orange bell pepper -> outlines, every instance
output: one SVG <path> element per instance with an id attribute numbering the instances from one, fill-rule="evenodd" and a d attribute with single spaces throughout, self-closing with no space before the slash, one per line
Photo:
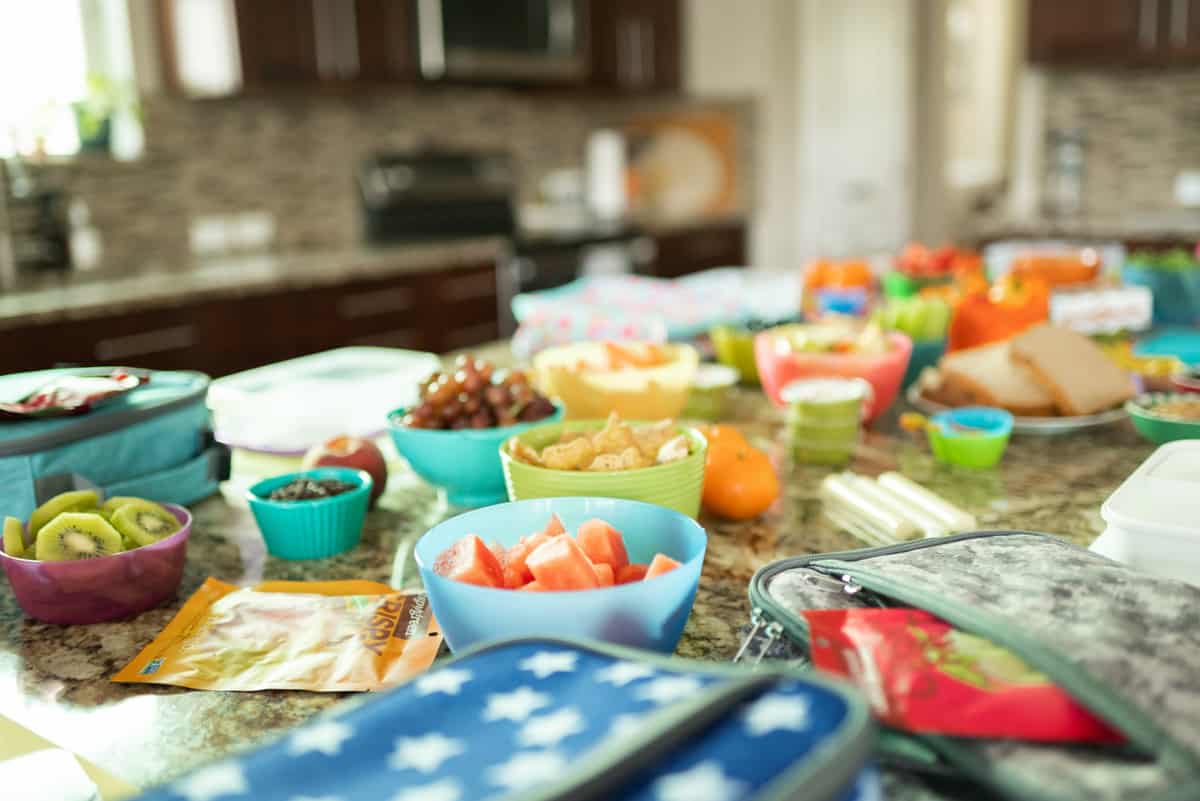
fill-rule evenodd
<path id="1" fill-rule="evenodd" d="M 947 352 L 983 345 L 1010 338 L 1031 326 L 1049 319 L 1049 289 L 1044 281 L 1008 274 L 985 292 L 974 290 L 965 293 L 956 304 L 948 332 Z"/>

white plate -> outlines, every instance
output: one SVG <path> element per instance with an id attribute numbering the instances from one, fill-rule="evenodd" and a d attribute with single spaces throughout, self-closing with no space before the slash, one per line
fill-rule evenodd
<path id="1" fill-rule="evenodd" d="M 1127 414 L 1122 407 L 1091 415 L 1055 417 L 1042 417 L 1014 416 L 1013 432 L 1019 434 L 1041 435 L 1046 436 L 1072 433 L 1083 430 L 1110 425 L 1126 418 Z M 928 399 L 921 394 L 919 384 L 913 383 L 906 392 L 906 398 L 911 405 L 927 414 L 935 414 L 952 408 Z"/>

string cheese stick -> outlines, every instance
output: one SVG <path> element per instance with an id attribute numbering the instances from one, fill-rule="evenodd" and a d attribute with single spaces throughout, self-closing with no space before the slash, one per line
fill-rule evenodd
<path id="1" fill-rule="evenodd" d="M 944 536 L 948 531 L 946 524 L 914 504 L 888 490 L 874 480 L 866 477 L 846 472 L 844 476 L 870 501 L 898 516 L 907 519 L 915 525 L 925 537 Z"/>
<path id="2" fill-rule="evenodd" d="M 821 496 L 827 504 L 832 503 L 861 519 L 871 527 L 877 529 L 893 540 L 904 540 L 911 539 L 918 533 L 915 526 L 906 518 L 895 514 L 870 502 L 848 481 L 842 476 L 830 475 L 821 482 Z"/>
<path id="3" fill-rule="evenodd" d="M 888 490 L 910 501 L 938 519 L 944 522 L 951 532 L 960 532 L 975 529 L 978 525 L 975 517 L 949 503 L 936 494 L 896 472 L 886 472 L 879 477 L 879 483 Z"/>

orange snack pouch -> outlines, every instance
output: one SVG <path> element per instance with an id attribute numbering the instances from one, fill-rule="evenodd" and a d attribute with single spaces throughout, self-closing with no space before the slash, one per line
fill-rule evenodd
<path id="1" fill-rule="evenodd" d="M 118 682 L 167 684 L 199 689 L 230 691 L 284 689 L 335 692 L 378 690 L 398 684 L 425 670 L 434 661 L 443 640 L 424 593 L 399 592 L 383 584 L 366 581 L 294 582 L 284 581 L 264 582 L 252 588 L 241 588 L 209 577 L 160 634 L 111 680 Z"/>

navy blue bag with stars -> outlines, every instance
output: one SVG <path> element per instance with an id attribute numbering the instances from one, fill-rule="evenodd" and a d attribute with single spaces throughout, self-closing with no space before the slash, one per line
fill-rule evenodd
<path id="1" fill-rule="evenodd" d="M 444 662 L 409 683 L 381 695 L 360 696 L 257 751 L 211 764 L 140 797 L 144 801 L 478 801 L 486 798 L 547 801 L 876 801 L 882 798 L 876 773 L 869 761 L 875 734 L 864 703 L 842 684 L 784 667 L 749 671 L 734 666 L 681 660 L 618 647 L 561 640 L 521 640 L 486 645 Z"/>

